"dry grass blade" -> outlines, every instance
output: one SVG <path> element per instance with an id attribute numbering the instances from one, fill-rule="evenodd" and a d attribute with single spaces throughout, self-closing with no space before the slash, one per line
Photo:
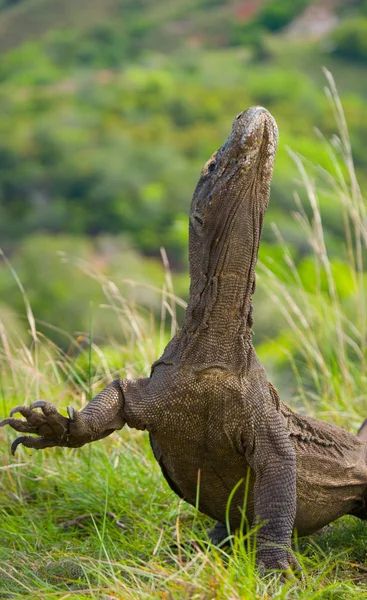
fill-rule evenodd
<path id="1" fill-rule="evenodd" d="M 32 337 L 35 344 L 38 340 L 34 316 L 28 299 L 23 286 L 16 272 L 2 250 L 0 248 L 0 255 L 6 264 L 13 276 L 22 295 L 25 307 L 27 317 L 29 324 Z"/>

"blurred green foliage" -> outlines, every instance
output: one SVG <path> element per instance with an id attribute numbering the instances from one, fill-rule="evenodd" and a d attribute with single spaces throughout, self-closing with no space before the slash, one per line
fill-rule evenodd
<path id="1" fill-rule="evenodd" d="M 178 56 L 173 59 L 155 55 L 148 60 L 120 70 L 91 70 L 59 81 L 59 68 L 48 53 L 35 43 L 12 53 L 2 62 L 2 78 L 6 81 L 0 90 L 0 107 L 4 118 L 0 120 L 0 235 L 5 248 L 13 249 L 15 241 L 37 231 L 92 235 L 125 233 L 145 253 L 158 255 L 160 245 L 166 247 L 173 265 L 182 266 L 186 252 L 187 238 L 184 222 L 193 188 L 202 164 L 228 134 L 233 116 L 245 106 L 256 103 L 266 105 L 277 116 L 283 141 L 327 168 L 331 164 L 322 142 L 310 135 L 310 121 L 327 131 L 330 126 L 327 101 L 308 75 L 263 63 L 257 70 L 247 70 L 245 86 L 243 57 L 235 52 L 222 58 L 227 81 L 213 79 L 216 57 L 203 55 L 200 62 L 195 55 Z M 270 210 L 284 206 L 286 221 L 292 194 L 294 173 L 283 143 L 280 148 L 274 182 L 274 203 Z M 365 128 L 351 122 L 353 133 L 362 150 Z M 360 151 L 361 168 L 366 165 L 365 155 Z M 38 68 L 29 69 L 29 55 Z M 350 98 L 351 112 L 356 101 Z M 37 51 L 44 60 L 37 60 Z"/>
<path id="2" fill-rule="evenodd" d="M 331 38 L 334 44 L 334 52 L 341 57 L 351 60 L 365 62 L 367 61 L 367 18 L 356 17 L 342 22 L 339 26 L 333 33 Z M 365 8 L 365 12 L 367 13 L 367 8 Z"/>
<path id="3" fill-rule="evenodd" d="M 297 172 L 287 152 L 288 146 L 325 169 L 335 169 L 332 156 L 323 139 L 313 132 L 316 126 L 328 137 L 335 132 L 334 119 L 323 91 L 320 64 L 332 62 L 336 79 L 349 84 L 342 100 L 351 134 L 355 161 L 362 184 L 366 183 L 367 156 L 365 152 L 367 95 L 362 33 L 348 44 L 346 32 L 331 55 L 323 43 L 288 40 L 281 32 L 311 1 L 269 0 L 248 13 L 249 5 L 231 0 L 177 2 L 140 0 L 79 1 L 22 0 L 18 5 L 0 4 L 0 46 L 3 50 L 0 62 L 0 243 L 15 267 L 31 301 L 36 317 L 72 332 L 87 330 L 90 301 L 95 308 L 103 302 L 101 278 L 89 277 L 73 264 L 80 258 L 103 277 L 142 279 L 160 286 L 165 281 L 158 248 L 164 246 L 179 284 L 178 294 L 187 291 L 187 216 L 190 200 L 201 166 L 228 135 L 233 116 L 251 104 L 264 104 L 276 117 L 280 130 L 280 142 L 272 189 L 272 198 L 263 236 L 268 255 L 275 255 L 276 241 L 270 224 L 274 221 L 300 263 L 307 252 L 307 241 L 295 227 L 291 213 Z M 320 184 L 319 193 L 324 219 L 325 234 L 336 260 L 344 260 L 342 217 L 329 193 Z M 2 301 L 21 313 L 23 300 L 9 271 L 0 267 L 0 293 Z M 334 41 L 349 26 L 351 14 L 363 14 L 365 1 L 343 9 L 344 20 L 331 36 Z M 106 311 L 93 309 L 96 316 L 95 332 L 98 337 L 113 331 L 113 316 L 106 318 Z M 360 53 L 346 71 L 337 57 L 343 45 Z M 147 292 L 138 301 L 159 315 L 162 304 Z M 52 338 L 65 346 L 65 336 L 55 331 Z M 64 251 L 71 258 L 67 263 L 57 252 Z M 114 248 L 105 255 L 104 241 Z"/>
<path id="4" fill-rule="evenodd" d="M 276 31 L 287 25 L 299 14 L 304 10 L 309 3 L 308 0 L 271 0 L 263 4 L 260 9 L 258 14 L 257 21 L 259 25 L 271 31 Z"/>
<path id="5" fill-rule="evenodd" d="M 38 321 L 37 325 L 40 332 L 64 348 L 70 345 L 70 334 L 81 335 L 89 330 L 91 320 L 94 340 L 99 341 L 112 337 L 119 341 L 126 341 L 124 329 L 119 323 L 119 317 L 129 320 L 127 307 L 138 306 L 142 317 L 149 318 L 150 310 L 160 315 L 162 302 L 161 290 L 165 281 L 165 273 L 160 261 L 141 257 L 124 238 L 115 236 L 90 239 L 77 236 L 47 236 L 39 234 L 25 237 L 12 256 L 12 266 L 21 282 L 28 300 Z M 2 303 L 13 308 L 11 317 L 20 329 L 29 329 L 26 318 L 23 292 L 6 267 L 0 269 L 0 286 Z M 183 293 L 188 287 L 188 274 L 174 276 L 174 282 L 177 293 Z M 0 314 L 6 314 L 5 309 Z"/>
<path id="6" fill-rule="evenodd" d="M 9 7 L 11 7 L 25 0 L 0 0 L 0 10 L 3 10 Z"/>

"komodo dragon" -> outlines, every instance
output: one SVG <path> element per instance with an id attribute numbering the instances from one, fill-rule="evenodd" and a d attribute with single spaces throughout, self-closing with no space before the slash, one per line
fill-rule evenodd
<path id="1" fill-rule="evenodd" d="M 235 116 L 230 137 L 204 164 L 191 204 L 189 232 L 190 296 L 183 325 L 152 367 L 150 377 L 133 380 L 119 379 L 109 384 L 81 411 L 68 407 L 68 419 L 47 402 L 38 400 L 29 407 L 17 405 L 0 425 L 9 425 L 17 431 L 39 435 L 18 437 L 12 444 L 12 454 L 19 444 L 37 449 L 55 446 L 78 447 L 106 436 L 125 425 L 149 432 L 153 452 L 169 485 L 177 495 L 196 506 L 204 513 L 219 521 L 209 534 L 213 542 L 223 541 L 228 535 L 225 524 L 227 511 L 231 531 L 235 531 L 244 521 L 260 527 L 257 536 L 257 563 L 263 569 L 286 569 L 297 564 L 290 548 L 292 532 L 295 528 L 300 536 L 314 532 L 344 514 L 351 514 L 367 520 L 367 496 L 366 427 L 361 428 L 360 438 L 326 422 L 298 415 L 280 401 L 277 391 L 269 381 L 252 345 L 252 298 L 255 288 L 255 269 L 264 216 L 268 205 L 273 166 L 278 136 L 276 123 L 267 110 L 261 107 L 253 107 Z M 20 413 L 26 420 L 14 418 L 13 413 Z M 244 519 L 243 507 L 246 492 L 247 500 Z"/>

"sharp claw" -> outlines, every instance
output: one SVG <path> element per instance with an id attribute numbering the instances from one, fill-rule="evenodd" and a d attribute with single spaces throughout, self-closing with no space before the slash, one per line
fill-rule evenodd
<path id="1" fill-rule="evenodd" d="M 15 413 L 22 412 L 20 411 L 25 408 L 24 407 L 23 405 L 17 405 L 17 406 L 13 408 L 10 412 L 10 417 L 12 417 Z"/>
<path id="2" fill-rule="evenodd" d="M 41 408 L 46 406 L 47 402 L 43 400 L 38 400 L 34 402 L 30 405 L 31 410 L 32 409 L 37 408 Z"/>
<path id="3" fill-rule="evenodd" d="M 71 421 L 73 421 L 75 417 L 75 412 L 73 407 L 72 406 L 68 406 L 67 408 L 67 412 L 69 417 Z"/>
<path id="4" fill-rule="evenodd" d="M 17 449 L 18 445 L 22 444 L 24 440 L 25 440 L 27 436 L 22 436 L 17 438 L 12 442 L 11 447 L 11 453 L 14 457 L 15 453 L 16 449 Z"/>

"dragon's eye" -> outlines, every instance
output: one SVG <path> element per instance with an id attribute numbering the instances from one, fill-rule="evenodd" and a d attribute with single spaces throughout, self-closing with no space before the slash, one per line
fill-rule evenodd
<path id="1" fill-rule="evenodd" d="M 216 168 L 216 163 L 214 162 L 212 162 L 209 166 L 208 168 L 209 172 L 213 172 Z"/>

